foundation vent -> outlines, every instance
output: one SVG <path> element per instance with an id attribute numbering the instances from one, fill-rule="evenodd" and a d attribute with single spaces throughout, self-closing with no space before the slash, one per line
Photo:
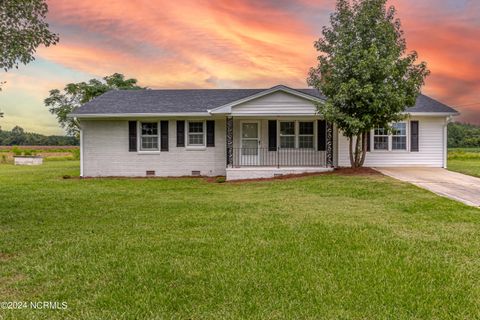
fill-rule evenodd
<path id="1" fill-rule="evenodd" d="M 153 170 L 147 170 L 146 172 L 146 176 L 148 177 L 155 176 L 155 171 Z"/>
<path id="2" fill-rule="evenodd" d="M 194 176 L 200 176 L 201 174 L 201 172 L 199 171 L 191 171 L 191 175 Z"/>

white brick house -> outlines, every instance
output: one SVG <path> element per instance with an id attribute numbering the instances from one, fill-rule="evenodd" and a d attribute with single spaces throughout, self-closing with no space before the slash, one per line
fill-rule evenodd
<path id="1" fill-rule="evenodd" d="M 226 175 L 229 180 L 257 177 L 270 177 L 279 174 L 326 171 L 336 167 L 349 166 L 348 141 L 334 126 L 324 121 L 316 112 L 316 104 L 325 101 L 320 93 L 313 89 L 294 89 L 284 86 L 277 86 L 269 89 L 121 90 L 110 91 L 75 110 L 71 115 L 79 122 L 81 129 L 81 175 L 85 177 L 112 176 L 179 176 L 202 175 L 209 176 Z M 366 158 L 366 166 L 377 167 L 412 166 L 447 167 L 446 144 L 447 139 L 446 126 L 451 117 L 458 114 L 455 110 L 424 95 L 419 95 L 415 106 L 406 109 L 406 119 L 395 125 L 397 129 L 393 136 L 380 128 L 371 131 L 369 139 L 369 151 Z"/>

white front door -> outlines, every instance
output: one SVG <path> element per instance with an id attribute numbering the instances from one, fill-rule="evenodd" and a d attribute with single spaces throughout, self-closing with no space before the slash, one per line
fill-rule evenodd
<path id="1" fill-rule="evenodd" d="M 260 160 L 259 157 L 260 135 L 260 123 L 257 121 L 246 121 L 241 123 L 241 144 L 240 161 L 241 165 L 248 166 L 254 166 L 259 165 Z"/>

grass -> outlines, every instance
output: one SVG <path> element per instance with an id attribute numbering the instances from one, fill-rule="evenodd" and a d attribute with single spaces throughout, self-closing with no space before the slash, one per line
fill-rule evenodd
<path id="1" fill-rule="evenodd" d="M 449 170 L 455 171 L 469 175 L 480 177 L 480 148 L 470 148 L 468 149 L 450 149 L 448 155 L 448 166 Z"/>
<path id="2" fill-rule="evenodd" d="M 0 166 L 0 295 L 3 301 L 65 301 L 69 306 L 64 310 L 0 310 L 0 319 L 364 319 L 471 319 L 480 317 L 480 211 L 380 175 L 348 176 L 335 174 L 291 180 L 247 183 L 213 183 L 200 179 L 61 179 L 65 175 L 78 176 L 78 161 L 53 161 L 38 167 Z"/>

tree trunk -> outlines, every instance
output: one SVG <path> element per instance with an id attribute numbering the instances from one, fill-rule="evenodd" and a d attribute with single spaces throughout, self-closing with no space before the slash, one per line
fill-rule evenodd
<path id="1" fill-rule="evenodd" d="M 352 168 L 356 167 L 355 166 L 354 158 L 353 153 L 353 136 L 349 136 L 351 137 L 348 137 L 349 141 L 349 149 L 350 163 Z"/>
<path id="2" fill-rule="evenodd" d="M 365 160 L 367 148 L 367 133 L 363 133 L 357 136 L 353 136 L 349 137 L 349 143 L 350 163 L 352 168 L 358 168 L 363 166 Z M 354 147 L 354 138 L 356 139 Z"/>
<path id="3" fill-rule="evenodd" d="M 358 166 L 363 167 L 365 161 L 367 149 L 367 140 L 368 136 L 367 132 L 364 132 L 362 135 L 362 154 L 360 164 L 360 165 Z"/>

